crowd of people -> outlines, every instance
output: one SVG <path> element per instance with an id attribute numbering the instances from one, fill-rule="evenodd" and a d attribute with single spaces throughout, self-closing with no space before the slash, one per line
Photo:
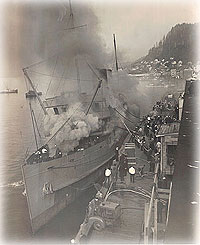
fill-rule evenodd
<path id="1" fill-rule="evenodd" d="M 45 145 L 40 148 L 30 156 L 29 157 L 27 160 L 27 164 L 31 164 L 44 162 L 49 161 L 53 159 L 60 158 L 62 157 L 62 153 L 60 149 L 55 145 L 56 148 L 55 153 L 53 157 L 50 157 L 49 147 L 47 144 Z"/>
<path id="2" fill-rule="evenodd" d="M 146 154 L 147 158 L 147 162 L 149 165 L 149 172 L 155 173 L 155 165 L 160 161 L 161 153 L 161 139 L 157 136 L 159 132 L 161 126 L 166 124 L 170 124 L 179 120 L 179 112 L 178 103 L 173 95 L 168 95 L 161 100 L 156 102 L 152 109 L 150 113 L 142 118 L 137 125 L 132 133 L 132 141 L 136 143 L 142 151 Z M 125 181 L 125 177 L 128 175 L 130 179 L 130 183 L 134 183 L 136 175 L 141 177 L 145 176 L 144 170 L 146 163 L 140 166 L 132 165 L 128 162 L 128 156 L 123 148 L 119 150 L 119 147 L 116 147 L 116 157 L 111 167 L 105 170 L 105 176 L 104 187 L 110 188 L 110 184 L 113 183 L 112 188 L 116 189 L 116 183 L 119 178 L 121 184 Z M 158 204 L 157 208 L 158 216 L 158 223 L 162 223 L 166 219 L 168 211 L 168 203 L 158 198 Z M 167 177 L 161 175 L 158 168 L 158 188 L 165 188 L 169 189 L 169 183 Z"/>
<path id="3" fill-rule="evenodd" d="M 147 160 L 149 163 L 149 170 L 150 172 L 154 172 L 155 164 L 155 159 L 159 159 L 160 158 L 161 146 L 160 138 L 155 136 L 158 134 L 160 127 L 164 124 L 168 124 L 176 122 L 179 120 L 179 109 L 177 100 L 173 97 L 175 96 L 171 94 L 166 96 L 161 100 L 156 102 L 152 109 L 152 111 L 147 115 L 142 118 L 137 125 L 133 133 L 134 135 L 133 139 L 137 144 L 140 149 L 144 151 L 144 152 L 147 156 Z"/>
<path id="4" fill-rule="evenodd" d="M 147 115 L 142 118 L 138 124 L 135 129 L 136 141 L 140 145 L 142 150 L 145 148 L 153 151 L 151 153 L 155 153 L 159 152 L 160 146 L 159 140 L 156 136 L 161 126 L 161 125 L 176 122 L 179 120 L 179 111 L 178 104 L 177 100 L 172 96 L 174 95 L 167 95 L 163 100 L 157 101 L 155 105 L 153 107 L 151 112 Z"/>

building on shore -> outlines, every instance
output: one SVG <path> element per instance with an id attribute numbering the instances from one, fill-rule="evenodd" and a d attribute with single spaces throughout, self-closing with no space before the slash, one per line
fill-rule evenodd
<path id="1" fill-rule="evenodd" d="M 174 123 L 160 125 L 161 126 L 156 136 L 156 137 L 161 139 L 161 155 L 160 168 L 162 175 L 173 175 L 174 169 L 174 163 L 175 155 L 177 147 L 178 139 L 178 135 L 180 123 L 178 122 L 172 122 Z"/>
<path id="2" fill-rule="evenodd" d="M 196 243 L 199 239 L 199 169 L 199 155 L 198 151 L 199 139 L 199 122 L 197 117 L 200 113 L 199 108 L 200 108 L 198 96 L 199 86 L 199 80 L 195 81 L 191 79 L 186 81 L 183 109 L 182 118 L 180 125 L 179 135 L 175 161 L 175 165 L 172 183 L 173 185 L 171 196 L 171 203 L 169 211 L 169 220 L 165 234 L 165 243 Z"/>

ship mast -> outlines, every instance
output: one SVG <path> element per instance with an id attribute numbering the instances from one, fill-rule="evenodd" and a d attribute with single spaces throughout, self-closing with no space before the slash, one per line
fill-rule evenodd
<path id="1" fill-rule="evenodd" d="M 116 69 L 118 72 L 119 67 L 118 66 L 117 53 L 117 49 L 116 45 L 115 34 L 113 34 L 114 41 L 114 45 L 115 57 L 115 61 Z"/>
<path id="2" fill-rule="evenodd" d="M 79 66 L 78 59 L 79 58 L 75 57 L 75 65 L 77 72 L 77 80 L 78 90 L 78 94 L 82 93 L 81 92 L 80 77 Z M 70 17 L 72 22 L 72 26 L 71 29 L 76 29 L 74 28 L 83 27 L 81 26 L 75 27 L 74 22 L 74 18 L 73 18 L 74 16 L 71 3 L 71 0 L 69 0 L 70 13 Z"/>

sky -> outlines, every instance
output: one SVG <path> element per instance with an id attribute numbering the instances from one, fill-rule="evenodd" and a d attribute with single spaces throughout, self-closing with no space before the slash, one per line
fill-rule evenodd
<path id="1" fill-rule="evenodd" d="M 195 23 L 200 21 L 200 10 L 198 1 L 190 0 L 186 1 L 168 0 L 134 0 L 130 1 L 116 1 L 109 1 L 100 3 L 100 1 L 93 1 L 94 8 L 99 20 L 102 36 L 106 43 L 109 50 L 112 46 L 112 33 L 115 33 L 117 37 L 118 48 L 122 51 L 128 60 L 135 59 L 147 54 L 148 50 L 157 42 L 161 40 L 163 36 L 167 34 L 173 26 L 179 23 Z"/>
<path id="2" fill-rule="evenodd" d="M 163 36 L 167 34 L 173 26 L 179 23 L 193 23 L 200 22 L 200 10 L 198 0 L 134 0 L 130 1 L 104 0 L 100 1 L 96 0 L 79 0 L 78 3 L 81 7 L 78 9 L 83 13 L 86 5 L 88 11 L 78 17 L 80 21 L 86 22 L 92 20 L 92 28 L 96 35 L 96 44 L 95 51 L 99 45 L 113 56 L 113 33 L 116 33 L 118 56 L 122 63 L 131 62 L 147 54 L 149 49 L 157 42 L 161 40 Z M 17 74 L 22 67 L 33 62 L 37 62 L 39 59 L 37 52 L 42 53 L 51 42 L 51 48 L 47 48 L 45 52 L 50 54 L 54 48 L 55 44 L 59 45 L 57 40 L 59 36 L 51 34 L 51 31 L 56 30 L 64 26 L 68 15 L 68 1 L 57 0 L 51 1 L 47 1 L 47 5 L 54 4 L 53 9 L 42 6 L 39 1 L 28 0 L 24 1 L 10 0 L 1 2 L 1 31 L 0 29 L 1 37 L 1 73 Z M 77 0 L 72 0 L 72 5 L 77 3 Z M 31 7 L 37 2 L 37 7 Z"/>

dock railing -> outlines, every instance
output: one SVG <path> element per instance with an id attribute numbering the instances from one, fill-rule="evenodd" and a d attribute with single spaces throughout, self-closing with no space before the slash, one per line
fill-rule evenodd
<path id="1" fill-rule="evenodd" d="M 153 207 L 153 206 L 155 207 L 156 206 L 157 207 L 154 202 L 158 200 L 155 199 L 157 184 L 158 186 L 158 176 L 159 164 L 160 164 L 159 161 L 156 165 L 155 173 L 154 178 L 153 185 L 151 193 L 151 198 L 149 203 L 146 203 L 145 207 L 144 224 L 144 244 L 148 244 L 149 233 L 150 221 L 152 213 Z M 157 234 L 157 221 L 154 225 L 154 237 L 156 232 Z M 157 220 L 157 211 L 156 213 L 154 208 L 154 220 Z M 154 239 L 156 238 L 155 236 Z"/>
<path id="2" fill-rule="evenodd" d="M 158 230 L 159 226 L 158 225 L 158 201 L 161 201 L 165 206 L 168 202 L 167 208 L 166 206 L 167 210 L 166 220 L 164 224 L 160 225 L 161 228 L 165 230 L 168 223 L 170 206 L 172 187 L 172 182 L 170 183 L 170 187 L 168 188 L 160 188 L 158 187 L 159 167 L 160 163 L 161 162 L 157 161 L 155 171 L 154 179 L 151 194 L 150 202 L 146 202 L 145 204 L 144 219 L 144 244 L 148 244 L 150 243 L 157 244 L 158 240 Z M 152 241 L 149 241 L 151 231 L 153 232 Z M 162 209 L 161 211 L 160 212 L 162 213 Z M 164 235 L 163 238 L 164 240 Z"/>

